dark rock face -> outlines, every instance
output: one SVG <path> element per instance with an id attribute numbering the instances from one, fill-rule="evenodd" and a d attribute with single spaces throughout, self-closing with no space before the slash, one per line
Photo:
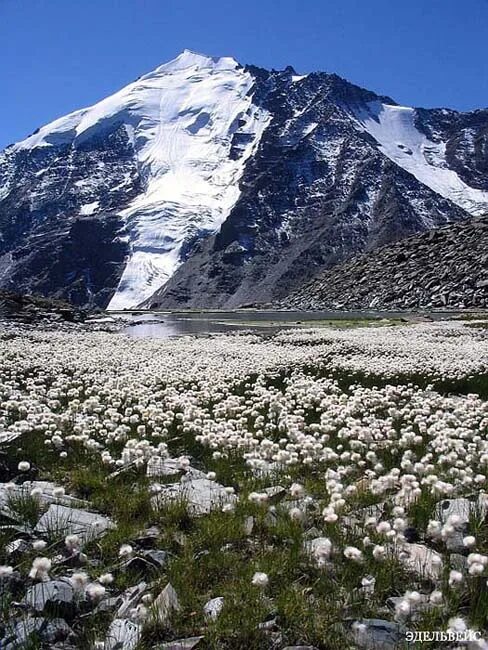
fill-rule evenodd
<path id="1" fill-rule="evenodd" d="M 273 120 L 264 134 L 257 152 L 247 166 L 241 182 L 242 195 L 218 233 L 196 244 L 188 258 L 164 287 L 143 304 L 147 307 L 199 307 L 230 308 L 242 305 L 268 303 L 285 296 L 322 271 L 361 252 L 370 250 L 419 232 L 470 217 L 465 211 L 433 191 L 386 157 L 369 134 L 354 127 L 351 116 L 355 108 L 379 97 L 333 75 L 313 74 L 299 82 L 290 84 L 290 78 L 283 74 L 260 78 L 257 96 L 264 107 L 273 114 Z M 480 122 L 488 125 L 488 115 L 483 115 Z"/>
<path id="2" fill-rule="evenodd" d="M 412 237 L 370 253 L 356 257 L 321 274 L 315 279 L 280 302 L 281 306 L 303 309 L 359 308 L 392 309 L 435 308 L 488 308 L 488 216 L 458 224 L 454 224 Z"/>
<path id="3" fill-rule="evenodd" d="M 138 191 L 139 181 L 132 150 L 125 129 L 122 125 L 112 125 L 110 129 L 71 145 L 23 150 L 7 149 L 0 158 L 0 286 L 21 293 L 36 293 L 70 300 L 75 304 L 87 306 L 105 306 L 118 283 L 128 250 L 124 237 L 122 221 L 116 215 Z M 97 214 L 82 214 L 87 206 Z"/>
<path id="4" fill-rule="evenodd" d="M 461 179 L 472 187 L 483 190 L 488 190 L 488 110 L 479 110 L 468 113 L 458 113 L 452 110 L 440 109 L 429 110 L 417 109 L 416 127 L 434 142 L 443 140 L 446 144 L 446 161 L 449 167 L 458 173 Z"/>
<path id="5" fill-rule="evenodd" d="M 6 291 L 0 290 L 0 318 L 19 321 L 27 323 L 34 323 L 42 319 L 72 322 L 82 322 L 86 317 L 87 313 L 62 300 L 56 300 L 35 296 L 25 296 Z"/>

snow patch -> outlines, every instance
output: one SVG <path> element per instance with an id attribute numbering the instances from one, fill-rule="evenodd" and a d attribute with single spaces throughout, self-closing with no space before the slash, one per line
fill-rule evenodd
<path id="1" fill-rule="evenodd" d="M 456 172 L 448 168 L 445 157 L 445 143 L 431 141 L 415 127 L 415 108 L 384 104 L 376 100 L 367 104 L 365 109 L 357 108 L 354 115 L 357 123 L 377 141 L 382 152 L 389 158 L 434 191 L 458 205 L 473 215 L 479 215 L 488 211 L 488 192 L 472 188 L 461 179 Z"/>
<path id="2" fill-rule="evenodd" d="M 81 206 L 80 209 L 79 214 L 85 216 L 93 214 L 98 208 L 99 206 L 99 201 L 93 201 L 95 202 L 88 203 Z"/>

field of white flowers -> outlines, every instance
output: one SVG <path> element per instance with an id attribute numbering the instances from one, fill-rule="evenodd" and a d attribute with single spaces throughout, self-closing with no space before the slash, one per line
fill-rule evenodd
<path id="1" fill-rule="evenodd" d="M 121 333 L 35 330 L 11 325 L 0 331 L 0 616 L 0 648 L 147 648 L 278 649 L 300 644 L 320 649 L 421 647 L 406 641 L 409 632 L 443 631 L 451 641 L 423 640 L 422 648 L 455 647 L 488 648 L 488 328 L 451 321 L 399 326 L 288 330 L 266 337 L 250 334 L 159 340 L 132 339 Z M 186 646 L 169 644 L 186 638 Z"/>

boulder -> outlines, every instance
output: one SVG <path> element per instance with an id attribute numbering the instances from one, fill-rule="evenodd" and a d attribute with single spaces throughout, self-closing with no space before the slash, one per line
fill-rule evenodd
<path id="1" fill-rule="evenodd" d="M 212 619 L 216 619 L 220 613 L 224 605 L 224 597 L 215 597 L 207 602 L 204 606 L 203 610 L 206 617 Z"/>
<path id="2" fill-rule="evenodd" d="M 127 619 L 115 619 L 109 627 L 105 640 L 104 650 L 134 650 L 137 646 L 139 642 L 141 633 L 141 625 Z"/>
<path id="3" fill-rule="evenodd" d="M 182 501 L 186 502 L 190 513 L 194 515 L 203 515 L 221 507 L 228 503 L 234 503 L 237 498 L 234 494 L 229 495 L 223 486 L 206 478 L 199 478 L 182 481 L 162 487 L 161 491 L 152 498 L 153 506 L 157 508 L 169 501 Z"/>
<path id="4" fill-rule="evenodd" d="M 24 604 L 33 610 L 41 613 L 48 612 L 70 619 L 75 615 L 76 608 L 74 589 L 68 579 L 58 579 L 37 583 L 28 589 L 25 595 Z"/>
<path id="5" fill-rule="evenodd" d="M 406 569 L 415 573 L 421 577 L 435 581 L 439 580 L 442 576 L 443 568 L 443 564 L 442 555 L 422 544 L 410 543 L 402 543 L 397 545 L 396 550 L 396 554 L 399 560 Z"/>
<path id="6" fill-rule="evenodd" d="M 113 527 L 113 523 L 107 518 L 101 515 L 84 510 L 64 506 L 57 504 L 52 504 L 47 511 L 40 519 L 35 528 L 36 533 L 45 534 L 61 538 L 69 534 L 74 534 L 78 535 L 83 543 L 93 540 L 103 535 L 109 528 Z"/>
<path id="7" fill-rule="evenodd" d="M 178 597 L 176 592 L 169 582 L 154 601 L 152 607 L 155 616 L 158 622 L 164 624 L 168 623 L 173 613 L 179 611 L 181 608 Z"/>

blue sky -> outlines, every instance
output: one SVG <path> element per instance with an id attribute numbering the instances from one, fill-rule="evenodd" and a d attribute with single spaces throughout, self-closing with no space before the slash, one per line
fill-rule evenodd
<path id="1" fill-rule="evenodd" d="M 26 136 L 39 126 L 73 110 L 92 104 L 187 48 L 213 55 L 232 55 L 242 63 L 252 63 L 269 68 L 282 68 L 289 64 L 302 73 L 317 70 L 335 72 L 360 85 L 390 96 L 400 103 L 421 106 L 447 106 L 464 110 L 488 106 L 488 0 L 250 0 L 226 2 L 219 0 L 0 0 L 0 80 L 2 91 L 0 106 L 0 148 Z"/>

